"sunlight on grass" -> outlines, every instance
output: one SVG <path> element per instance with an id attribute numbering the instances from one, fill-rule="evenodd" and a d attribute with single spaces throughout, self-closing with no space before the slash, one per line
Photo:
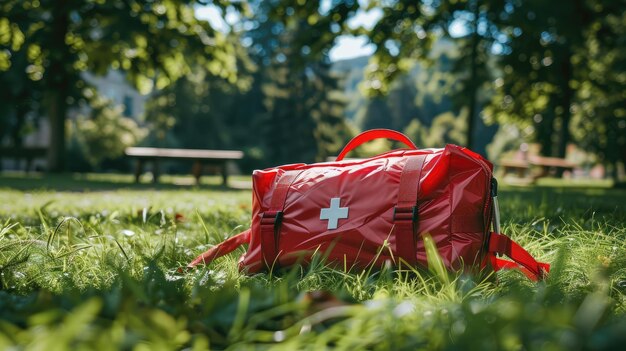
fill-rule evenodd
<path id="1" fill-rule="evenodd" d="M 325 266 L 322 253 L 307 268 L 295 267 L 268 275 L 244 276 L 236 268 L 241 249 L 206 266 L 184 274 L 176 272 L 196 255 L 250 225 L 251 192 L 214 186 L 194 187 L 133 188 L 120 178 L 123 188 L 102 186 L 117 182 L 117 177 L 93 177 L 77 181 L 103 189 L 95 192 L 79 192 L 60 179 L 62 192 L 54 188 L 0 189 L 0 311 L 0 349 L 26 345 L 59 349 L 119 349 L 140 343 L 152 349 L 261 348 L 269 347 L 287 350 L 337 348 L 396 350 L 401 349 L 467 349 L 492 350 L 545 349 L 566 350 L 574 348 L 609 349 L 620 345 L 626 326 L 626 212 L 623 206 L 625 190 L 548 187 L 504 187 L 500 194 L 504 231 L 540 259 L 553 263 L 548 281 L 533 284 L 517 270 L 482 276 L 443 271 L 434 246 L 426 243 L 431 268 L 395 270 L 388 266 L 359 272 Z"/>

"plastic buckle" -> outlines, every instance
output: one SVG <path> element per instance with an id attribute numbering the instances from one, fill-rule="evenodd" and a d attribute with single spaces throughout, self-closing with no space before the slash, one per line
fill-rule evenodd
<path id="1" fill-rule="evenodd" d="M 394 209 L 393 218 L 394 221 L 404 221 L 408 220 L 412 222 L 416 222 L 418 218 L 418 206 L 406 207 L 400 207 L 396 206 Z"/>
<path id="2" fill-rule="evenodd" d="M 279 225 L 282 221 L 283 216 L 283 212 L 281 211 L 267 211 L 262 214 L 260 225 L 270 225 L 274 226 Z"/>
<path id="3" fill-rule="evenodd" d="M 500 218 L 500 214 L 498 198 L 498 182 L 494 176 L 491 181 L 491 186 L 492 208 L 492 212 L 493 216 L 492 223 L 494 232 L 501 234 Z"/>

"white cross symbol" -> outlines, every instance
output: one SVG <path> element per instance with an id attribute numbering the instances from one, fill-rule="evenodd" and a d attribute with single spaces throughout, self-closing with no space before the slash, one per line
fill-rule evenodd
<path id="1" fill-rule="evenodd" d="M 328 220 L 328 224 L 327 229 L 331 230 L 333 229 L 337 229 L 338 225 L 338 219 L 344 219 L 348 218 L 348 213 L 349 207 L 340 207 L 340 198 L 331 198 L 330 208 L 322 208 L 320 215 L 320 220 Z"/>

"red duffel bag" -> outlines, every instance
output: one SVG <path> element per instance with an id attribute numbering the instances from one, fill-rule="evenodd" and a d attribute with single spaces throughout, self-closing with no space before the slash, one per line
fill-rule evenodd
<path id="1" fill-rule="evenodd" d="M 519 268 L 533 280 L 541 279 L 549 270 L 548 264 L 538 262 L 520 246 L 499 232 L 499 215 L 497 211 L 497 184 L 492 175 L 492 164 L 477 154 L 463 147 L 448 145 L 442 149 L 418 149 L 405 135 L 391 130 L 377 129 L 364 132 L 350 141 L 334 162 L 307 164 L 293 164 L 253 172 L 253 204 L 251 228 L 213 247 L 190 263 L 189 267 L 209 262 L 232 251 L 243 244 L 249 244 L 247 252 L 240 257 L 239 268 L 249 273 L 300 263 L 306 264 L 315 253 L 326 257 L 326 262 L 347 269 L 361 269 L 372 265 L 379 266 L 388 261 L 397 264 L 428 266 L 422 234 L 430 234 L 446 267 L 452 270 L 490 267 L 495 270 L 506 268 Z M 410 148 L 396 150 L 366 159 L 344 160 L 345 155 L 357 146 L 376 138 L 386 138 L 402 142 Z M 496 255 L 506 255 L 514 261 L 503 260 Z"/>

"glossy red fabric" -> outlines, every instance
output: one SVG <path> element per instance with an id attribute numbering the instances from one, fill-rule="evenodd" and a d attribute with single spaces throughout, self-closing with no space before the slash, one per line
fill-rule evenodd
<path id="1" fill-rule="evenodd" d="M 207 264 L 215 259 L 227 254 L 233 251 L 237 248 L 244 244 L 249 243 L 250 239 L 250 229 L 238 234 L 211 248 L 193 260 L 188 266 L 190 268 L 194 267 L 199 264 Z"/>
<path id="2" fill-rule="evenodd" d="M 340 152 L 339 161 L 313 164 L 294 164 L 253 172 L 253 215 L 251 228 L 213 247 L 190 263 L 189 269 L 201 263 L 207 264 L 245 244 L 249 244 L 248 250 L 239 260 L 240 269 L 249 273 L 300 263 L 306 264 L 315 253 L 323 257 L 327 262 L 348 270 L 358 270 L 372 265 L 379 266 L 385 262 L 428 265 L 422 237 L 426 233 L 432 237 L 445 264 L 449 269 L 472 268 L 485 269 L 489 264 L 493 270 L 518 268 L 532 280 L 542 280 L 550 270 L 549 264 L 536 261 L 529 253 L 505 235 L 489 232 L 492 209 L 492 196 L 497 195 L 497 185 L 492 177 L 492 165 L 479 155 L 459 146 L 449 145 L 442 149 L 430 149 L 418 150 L 406 136 L 392 130 L 371 130 L 358 135 Z M 393 151 L 372 158 L 360 160 L 342 160 L 345 155 L 360 144 L 376 138 L 390 138 L 404 143 L 411 148 Z M 496 255 L 506 255 L 514 261 L 501 260 Z"/>
<path id="3" fill-rule="evenodd" d="M 453 270 L 480 262 L 486 253 L 491 204 L 490 191 L 492 165 L 477 154 L 460 146 L 448 145 L 444 149 L 396 150 L 369 159 L 309 164 L 296 164 L 253 172 L 253 213 L 248 250 L 240 259 L 240 269 L 253 273 L 275 265 L 288 266 L 297 262 L 306 263 L 315 252 L 328 257 L 326 261 L 342 267 L 361 269 L 373 264 L 378 266 L 386 261 L 398 264 L 398 251 L 394 225 L 394 209 L 398 204 L 398 195 L 403 169 L 410 157 L 424 156 L 418 184 L 420 190 L 416 200 L 418 208 L 414 262 L 426 266 L 426 255 L 421 235 L 426 232 L 434 238 L 444 263 Z M 290 182 L 282 210 L 282 219 L 275 236 L 277 253 L 275 262 L 265 262 L 262 248 L 261 221 L 265 212 L 277 209 L 271 205 L 273 196 L 284 173 L 298 171 L 297 177 Z M 321 209 L 329 208 L 332 198 L 339 198 L 341 207 L 348 208 L 348 218 L 339 218 L 336 229 L 328 229 L 328 221 L 320 219 Z"/>
<path id="4" fill-rule="evenodd" d="M 543 279 L 549 273 L 550 265 L 542 262 L 538 262 L 524 249 L 518 244 L 505 235 L 491 232 L 489 242 L 489 253 L 492 266 L 495 271 L 502 269 L 507 269 L 516 268 L 521 270 L 526 276 L 535 281 Z M 514 260 L 514 262 L 501 259 L 497 257 L 496 254 L 505 255 Z"/>

